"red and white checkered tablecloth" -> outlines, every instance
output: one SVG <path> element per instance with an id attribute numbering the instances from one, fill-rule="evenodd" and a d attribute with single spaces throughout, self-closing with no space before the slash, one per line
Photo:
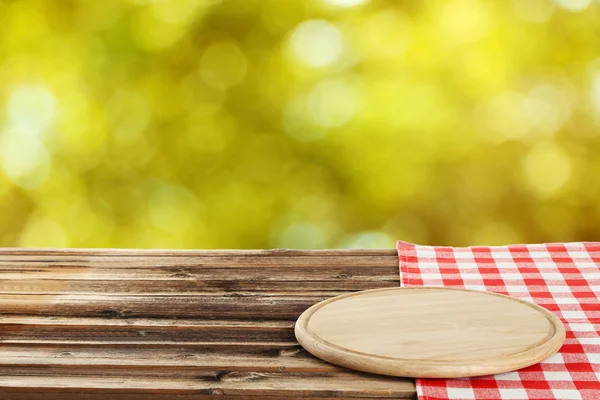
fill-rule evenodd
<path id="1" fill-rule="evenodd" d="M 401 284 L 405 286 L 447 286 L 489 291 L 508 295 L 541 305 L 559 316 L 566 328 L 566 341 L 558 353 L 538 364 L 513 372 L 491 376 L 463 379 L 417 379 L 417 391 L 419 398 L 428 400 L 439 399 L 571 399 L 600 400 L 600 243 L 564 243 L 460 248 L 435 246 L 422 246 L 399 241 L 397 245 L 400 262 Z"/>

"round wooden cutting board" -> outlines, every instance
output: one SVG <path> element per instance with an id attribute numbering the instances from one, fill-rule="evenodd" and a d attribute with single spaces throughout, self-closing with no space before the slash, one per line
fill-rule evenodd
<path id="1" fill-rule="evenodd" d="M 469 377 L 507 372 L 538 363 L 558 351 L 565 339 L 565 329 L 558 317 L 542 307 L 517 299 L 494 293 L 442 287 L 406 287 L 369 290 L 335 297 L 312 306 L 299 317 L 295 327 L 296 338 L 305 349 L 317 357 L 335 364 L 358 370 L 393 376 L 433 378 Z"/>

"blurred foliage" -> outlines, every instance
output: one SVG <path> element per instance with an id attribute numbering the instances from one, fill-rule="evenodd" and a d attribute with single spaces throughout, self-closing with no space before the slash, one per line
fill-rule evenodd
<path id="1" fill-rule="evenodd" d="M 269 248 L 391 247 L 396 239 L 433 244 L 461 245 L 553 241 L 600 240 L 600 4 L 589 0 L 441 1 L 343 0 L 44 0 L 0 0 L 0 246 L 216 248 Z"/>

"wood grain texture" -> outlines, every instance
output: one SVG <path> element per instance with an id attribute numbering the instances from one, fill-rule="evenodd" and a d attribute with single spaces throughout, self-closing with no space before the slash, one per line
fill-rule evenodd
<path id="1" fill-rule="evenodd" d="M 197 251 L 90 249 L 0 249 L 0 399 L 61 399 L 74 397 L 89 399 L 263 399 L 270 400 L 304 398 L 333 399 L 416 398 L 413 380 L 385 377 L 352 371 L 317 359 L 299 346 L 294 337 L 294 321 L 307 308 L 330 297 L 361 290 L 399 285 L 396 250 L 303 250 Z"/>
<path id="2" fill-rule="evenodd" d="M 565 329 L 559 318 L 540 306 L 507 296 L 486 292 L 444 287 L 398 287 L 371 290 L 343 295 L 327 300 L 312 307 L 302 314 L 295 327 L 295 334 L 300 344 L 311 353 L 333 363 L 358 370 L 388 375 L 423 378 L 458 378 L 503 373 L 535 364 L 555 353 L 565 341 Z"/>

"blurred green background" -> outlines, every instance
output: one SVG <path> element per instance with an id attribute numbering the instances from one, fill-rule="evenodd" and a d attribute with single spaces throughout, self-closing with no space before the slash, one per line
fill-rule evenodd
<path id="1" fill-rule="evenodd" d="M 396 239 L 428 244 L 463 245 L 523 242 L 600 240 L 600 3 L 588 0 L 442 1 L 342 0 L 272 0 L 268 1 L 136 0 L 0 0 L 0 246 L 179 248 L 273 248 L 393 247 Z"/>

